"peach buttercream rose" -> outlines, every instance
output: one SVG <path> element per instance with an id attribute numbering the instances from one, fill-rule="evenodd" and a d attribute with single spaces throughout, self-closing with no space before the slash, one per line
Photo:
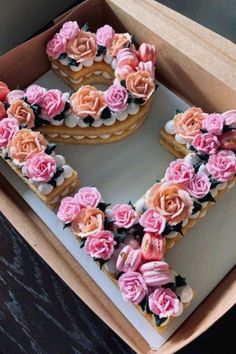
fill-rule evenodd
<path id="1" fill-rule="evenodd" d="M 19 125 L 26 124 L 30 128 L 34 127 L 35 121 L 35 116 L 33 111 L 29 105 L 25 102 L 22 100 L 18 99 L 14 101 L 13 101 L 11 105 L 7 110 L 7 112 L 8 116 L 16 119 L 19 123 Z"/>
<path id="2" fill-rule="evenodd" d="M 18 165 L 23 165 L 26 160 L 30 158 L 37 153 L 45 150 L 48 143 L 40 132 L 35 132 L 29 129 L 21 129 L 15 133 L 13 137 L 9 142 L 7 146 L 8 155 L 11 160 L 15 160 Z"/>
<path id="3" fill-rule="evenodd" d="M 198 133 L 199 135 L 199 129 L 201 129 L 203 125 L 203 120 L 206 116 L 200 108 L 194 107 L 188 108 L 185 112 L 177 114 L 174 118 L 174 126 L 176 134 L 177 134 L 186 141 L 186 142 L 191 143 L 194 138 Z"/>
<path id="4" fill-rule="evenodd" d="M 119 51 L 124 48 L 129 46 L 129 45 L 131 42 L 131 37 L 129 33 L 121 33 L 123 34 L 116 33 L 113 37 L 111 42 L 108 44 L 107 49 L 108 54 L 114 57 L 116 57 Z"/>
<path id="5" fill-rule="evenodd" d="M 77 61 L 78 62 L 82 62 L 93 58 L 96 56 L 97 50 L 96 35 L 90 32 L 88 32 L 80 31 L 76 37 L 68 41 L 67 48 L 67 53 L 69 57 Z"/>
<path id="6" fill-rule="evenodd" d="M 149 192 L 148 201 L 150 207 L 158 210 L 160 214 L 164 216 L 169 224 L 175 225 L 179 223 L 190 216 L 192 211 L 193 206 L 193 202 L 188 192 L 180 185 L 176 184 L 172 182 L 166 182 L 162 183 L 157 183 L 153 185 Z"/>
<path id="7" fill-rule="evenodd" d="M 89 85 L 84 85 L 86 86 L 83 86 L 76 92 L 70 97 L 70 101 L 72 108 L 72 109 L 76 115 L 83 119 L 89 115 L 95 119 L 99 119 L 104 108 L 107 106 L 104 94 L 103 92 L 98 90 L 94 87 Z"/>
<path id="8" fill-rule="evenodd" d="M 83 208 L 72 223 L 71 227 L 73 232 L 78 236 L 82 238 L 84 238 L 88 236 L 96 233 L 104 229 L 104 215 L 102 211 L 100 209 L 96 208 Z"/>
<path id="9" fill-rule="evenodd" d="M 127 77 L 126 82 L 126 86 L 128 90 L 134 97 L 143 99 L 144 101 L 148 100 L 155 90 L 155 86 L 154 81 L 151 77 L 149 73 L 145 71 L 137 71 L 137 72 L 129 74 Z"/>

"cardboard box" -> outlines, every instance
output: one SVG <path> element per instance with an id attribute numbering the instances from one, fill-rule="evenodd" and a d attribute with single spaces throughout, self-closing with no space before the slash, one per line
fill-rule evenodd
<path id="1" fill-rule="evenodd" d="M 28 85 L 50 69 L 45 50 L 46 43 L 65 21 L 74 19 L 82 23 L 87 21 L 93 30 L 105 23 L 112 24 L 116 31 L 123 31 L 125 26 L 129 32 L 134 33 L 138 41 L 148 41 L 155 44 L 158 49 L 158 79 L 191 104 L 198 105 L 207 111 L 223 111 L 227 109 L 235 108 L 236 94 L 236 47 L 229 41 L 161 5 L 150 0 L 141 1 L 127 0 L 88 0 L 60 18 L 52 28 L 29 41 L 19 46 L 0 58 L 0 79 L 8 83 L 11 88 L 18 86 L 22 88 Z M 118 334 L 138 353 L 147 353 L 151 349 L 148 344 L 138 332 L 107 297 L 94 281 L 87 274 L 79 264 L 54 236 L 48 228 L 29 207 L 5 179 L 1 176 L 0 209 L 28 242 L 80 297 Z M 160 353 L 172 353 L 184 346 L 204 331 L 230 308 L 234 303 L 235 286 L 235 270 L 229 274 L 188 319 L 161 348 L 151 352 Z"/>

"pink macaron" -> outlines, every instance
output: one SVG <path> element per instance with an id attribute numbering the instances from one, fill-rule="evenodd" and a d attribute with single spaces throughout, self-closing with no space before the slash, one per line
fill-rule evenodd
<path id="1" fill-rule="evenodd" d="M 142 240 L 141 249 L 143 258 L 150 261 L 153 260 L 153 261 L 157 260 L 158 261 L 162 259 L 163 259 L 164 255 L 165 246 L 166 242 L 164 237 L 150 233 L 146 232 Z"/>
<path id="2" fill-rule="evenodd" d="M 160 286 L 169 283 L 171 280 L 171 274 L 169 270 L 169 266 L 166 262 L 162 261 L 152 261 L 154 262 L 149 262 L 142 265 L 139 269 L 142 274 L 145 281 L 148 286 L 152 287 L 156 286 Z"/>
<path id="3" fill-rule="evenodd" d="M 127 65 L 132 67 L 134 69 L 138 65 L 139 61 L 139 59 L 136 51 L 132 49 L 128 48 L 124 48 L 119 51 L 117 55 L 117 65 L 119 69 Z"/>
<path id="4" fill-rule="evenodd" d="M 139 48 L 139 53 L 140 61 L 145 62 L 151 61 L 154 65 L 155 64 L 156 58 L 156 50 L 155 46 L 150 44 L 144 43 L 142 43 Z"/>
<path id="5" fill-rule="evenodd" d="M 116 266 L 117 270 L 123 272 L 132 271 L 136 271 L 139 267 L 141 263 L 142 259 L 142 256 L 141 249 L 133 249 L 130 245 L 126 245 L 121 251 L 117 259 Z"/>
<path id="6" fill-rule="evenodd" d="M 139 69 L 137 70 L 143 71 L 147 71 L 153 79 L 155 76 L 155 71 L 153 62 L 151 61 L 144 62 L 140 61 L 137 68 Z"/>

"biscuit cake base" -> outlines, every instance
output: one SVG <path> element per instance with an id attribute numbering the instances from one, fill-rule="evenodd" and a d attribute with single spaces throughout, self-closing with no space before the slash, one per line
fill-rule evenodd
<path id="1" fill-rule="evenodd" d="M 187 154 L 191 152 L 192 151 L 188 150 L 185 144 L 181 144 L 175 141 L 175 135 L 171 135 L 169 134 L 162 128 L 160 132 L 161 134 L 161 138 L 160 142 L 165 148 L 167 150 L 176 157 L 178 158 L 182 158 L 186 156 Z"/>
<path id="2" fill-rule="evenodd" d="M 63 183 L 59 186 L 55 187 L 50 193 L 46 195 L 38 191 L 37 186 L 32 183 L 28 178 L 24 177 L 21 171 L 21 169 L 16 167 L 8 158 L 8 160 L 4 159 L 1 155 L 2 158 L 23 181 L 29 186 L 31 190 L 37 194 L 37 195 L 49 208 L 54 209 L 58 204 L 62 198 L 71 194 L 78 188 L 80 184 L 78 174 L 74 169 L 72 174 L 69 178 L 65 178 Z"/>

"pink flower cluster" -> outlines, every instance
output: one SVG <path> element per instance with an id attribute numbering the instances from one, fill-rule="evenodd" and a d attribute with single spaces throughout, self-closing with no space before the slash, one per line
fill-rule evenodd
<path id="1" fill-rule="evenodd" d="M 53 58 L 53 59 L 57 59 L 59 58 L 61 54 L 65 53 L 67 48 L 67 42 L 70 40 L 75 38 L 78 34 L 80 30 L 78 25 L 76 21 L 69 21 L 65 23 L 64 23 L 62 27 L 59 32 L 55 34 L 53 38 L 47 43 L 46 51 L 47 55 Z"/>

